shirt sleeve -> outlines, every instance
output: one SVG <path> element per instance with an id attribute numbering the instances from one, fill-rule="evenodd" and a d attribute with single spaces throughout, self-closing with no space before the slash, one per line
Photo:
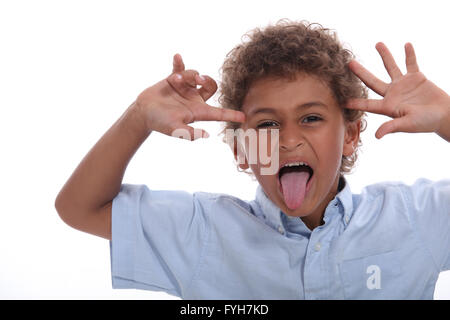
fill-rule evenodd
<path id="1" fill-rule="evenodd" d="M 206 235 L 206 224 L 203 207 L 196 195 L 183 191 L 158 191 L 150 190 L 144 185 L 138 185 L 122 184 L 119 194 L 113 199 L 112 210 L 112 238 L 110 242 L 112 288 L 132 288 L 166 292 L 179 297 L 183 297 L 185 291 L 188 287 L 198 267 Z"/>
<path id="2" fill-rule="evenodd" d="M 420 238 L 427 247 L 440 271 L 450 270 L 450 180 L 443 180 L 435 182 L 425 179 L 419 179 L 411 186 L 405 186 L 405 190 L 406 200 L 410 209 L 413 226 L 415 226 Z"/>

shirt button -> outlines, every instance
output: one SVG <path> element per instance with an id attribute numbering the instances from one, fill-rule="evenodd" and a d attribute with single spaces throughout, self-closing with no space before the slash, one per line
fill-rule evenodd
<path id="1" fill-rule="evenodd" d="M 321 243 L 319 242 L 317 242 L 314 247 L 315 252 L 316 251 L 320 251 L 321 247 Z"/>
<path id="2" fill-rule="evenodd" d="M 348 225 L 349 219 L 350 219 L 348 215 L 347 214 L 344 218 L 345 221 Z"/>
<path id="3" fill-rule="evenodd" d="M 285 233 L 284 232 L 283 228 L 280 226 L 278 226 L 278 232 L 281 234 Z"/>

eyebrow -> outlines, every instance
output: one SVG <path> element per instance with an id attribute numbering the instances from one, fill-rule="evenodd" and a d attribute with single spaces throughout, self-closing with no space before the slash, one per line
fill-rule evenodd
<path id="1" fill-rule="evenodd" d="M 273 108 L 264 107 L 262 108 L 258 108 L 250 111 L 248 115 L 248 116 L 252 116 L 261 113 L 267 113 L 276 114 L 277 112 L 277 110 Z M 308 102 L 297 106 L 295 109 L 297 111 L 300 109 L 305 109 L 310 108 L 314 106 L 318 106 L 322 107 L 327 108 L 327 105 L 321 102 L 317 101 L 311 101 L 313 102 Z"/>

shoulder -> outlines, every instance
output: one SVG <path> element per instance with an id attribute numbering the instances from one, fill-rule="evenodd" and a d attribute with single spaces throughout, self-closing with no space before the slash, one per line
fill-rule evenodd
<path id="1" fill-rule="evenodd" d="M 222 207 L 239 207 L 245 210 L 250 210 L 251 208 L 249 201 L 243 200 L 235 196 L 223 193 L 217 193 L 200 191 L 172 190 L 158 190 L 149 188 L 146 184 L 122 184 L 117 198 L 122 198 L 127 201 L 145 203 L 152 202 L 156 202 L 160 204 L 165 204 L 173 206 L 179 206 L 183 204 L 200 205 L 203 210 L 212 209 L 216 209 Z"/>
<path id="2" fill-rule="evenodd" d="M 367 206 L 373 209 L 383 203 L 395 201 L 400 201 L 404 198 L 403 193 L 406 185 L 402 182 L 398 181 L 384 181 L 368 185 L 362 188 L 360 193 L 358 194 L 353 193 L 352 196 L 354 209 L 363 208 Z"/>
<path id="3" fill-rule="evenodd" d="M 450 210 L 450 179 L 434 181 L 422 178 L 417 180 L 411 185 L 403 185 L 402 190 L 407 202 L 412 210 L 420 212 L 425 211 L 444 211 L 448 214 Z"/>
<path id="4" fill-rule="evenodd" d="M 389 192 L 397 192 L 402 193 L 407 196 L 425 196 L 429 192 L 433 192 L 440 193 L 443 195 L 448 195 L 450 191 L 450 179 L 446 179 L 434 181 L 429 179 L 424 178 L 420 178 L 415 180 L 412 184 L 407 184 L 403 182 L 396 181 L 382 182 L 367 186 L 362 190 L 370 194 L 376 195 L 381 194 L 385 194 Z"/>
<path id="5" fill-rule="evenodd" d="M 353 205 L 352 216 L 346 232 L 348 237 L 351 237 L 352 243 L 356 243 L 361 249 L 351 247 L 357 252 L 361 252 L 374 254 L 381 252 L 387 252 L 401 246 L 402 241 L 410 240 L 418 223 L 419 212 L 427 212 L 434 211 L 428 203 L 418 210 L 414 203 L 421 202 L 418 198 L 424 196 L 427 192 L 423 191 L 433 185 L 432 181 L 425 179 L 418 179 L 413 184 L 409 184 L 399 181 L 388 181 L 376 183 L 367 186 L 362 189 L 360 194 L 352 194 L 353 200 Z"/>
<path id="6" fill-rule="evenodd" d="M 424 178 L 420 178 L 416 180 L 411 184 L 409 184 L 399 181 L 389 181 L 381 182 L 369 185 L 363 188 L 361 194 L 370 198 L 376 198 L 374 197 L 393 195 L 397 194 L 409 197 L 412 196 L 424 196 L 423 192 L 431 191 L 435 191 L 439 193 L 446 194 L 450 191 L 450 179 L 434 181 L 429 179 Z"/>
<path id="7" fill-rule="evenodd" d="M 362 190 L 361 194 L 372 198 L 375 197 L 386 194 L 387 193 L 397 193 L 402 192 L 402 189 L 407 185 L 403 182 L 399 181 L 382 181 L 384 182 L 380 182 L 365 186 Z"/>
<path id="8" fill-rule="evenodd" d="M 204 203 L 216 208 L 219 207 L 234 207 L 243 209 L 250 212 L 251 208 L 250 201 L 244 200 L 232 195 L 227 194 L 223 193 L 214 193 L 208 192 L 198 191 L 193 193 L 193 195 L 199 202 Z"/>
<path id="9" fill-rule="evenodd" d="M 385 181 L 368 185 L 363 188 L 359 194 L 352 194 L 354 215 L 365 221 L 368 219 L 379 218 L 386 214 L 391 217 L 393 216 L 391 211 L 398 213 L 406 211 L 404 210 L 392 210 L 405 204 L 404 189 L 406 185 L 402 182 L 398 181 Z"/>
<path id="10" fill-rule="evenodd" d="M 436 208 L 444 206 L 448 208 L 450 205 L 450 180 L 442 180 L 434 181 L 420 177 L 411 184 L 398 181 L 389 181 L 376 183 L 363 188 L 360 194 L 354 194 L 353 197 L 355 207 L 366 207 L 370 206 L 373 212 L 389 211 L 393 215 L 398 214 L 403 215 L 412 211 L 423 211 L 436 210 Z"/>

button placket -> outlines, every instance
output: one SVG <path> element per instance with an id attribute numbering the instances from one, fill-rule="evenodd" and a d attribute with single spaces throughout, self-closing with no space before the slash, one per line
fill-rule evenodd
<path id="1" fill-rule="evenodd" d="M 321 242 L 319 241 L 320 242 L 316 242 L 315 246 L 314 244 L 314 249 L 316 252 L 320 251 L 321 247 Z"/>
<path id="2" fill-rule="evenodd" d="M 311 234 L 309 241 L 306 259 L 305 261 L 304 278 L 304 291 L 305 299 L 322 299 L 327 297 L 327 288 L 329 280 L 324 274 L 326 271 L 326 266 L 323 261 L 328 257 L 327 253 L 328 247 L 325 245 L 327 242 L 329 230 L 325 231 L 321 228 L 315 228 Z"/>

